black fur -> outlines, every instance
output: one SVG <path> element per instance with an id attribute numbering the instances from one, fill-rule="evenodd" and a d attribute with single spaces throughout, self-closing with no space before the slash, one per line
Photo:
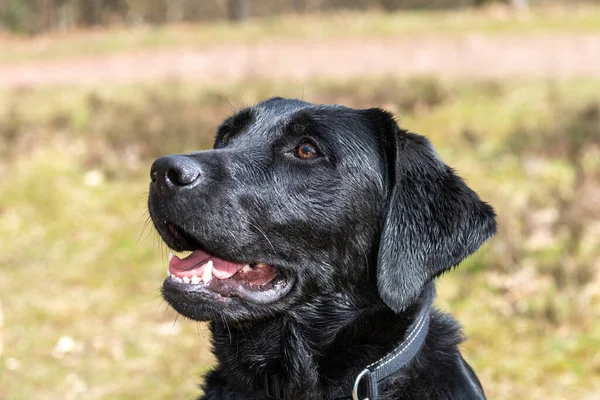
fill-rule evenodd
<path id="1" fill-rule="evenodd" d="M 289 283 L 276 301 L 256 302 L 236 297 L 219 298 L 192 291 L 183 291 L 165 282 L 162 295 L 178 311 L 189 318 L 209 321 L 217 365 L 206 378 L 202 400 L 236 400 L 265 399 L 264 387 L 265 377 L 281 387 L 286 399 L 335 399 L 349 395 L 356 374 L 399 344 L 418 309 L 424 285 L 468 256 L 495 232 L 494 212 L 439 158 L 426 138 L 399 129 L 391 115 L 379 109 L 357 110 L 335 105 L 314 105 L 303 101 L 275 98 L 244 110 L 226 120 L 219 129 L 214 149 L 156 160 L 148 205 L 154 224 L 166 243 L 176 250 L 203 250 L 224 259 L 241 262 L 260 262 L 276 266 Z M 477 379 L 457 349 L 463 335 L 452 317 L 433 310 L 427 341 L 414 359 L 380 387 L 381 399 L 481 399 L 484 395 Z M 178 164 L 180 180 L 197 179 L 183 190 L 164 184 L 166 165 Z M 318 147 L 319 156 L 308 161 L 295 157 L 295 148 L 306 141 Z M 168 223 L 183 231 L 181 238 L 169 233 Z"/>

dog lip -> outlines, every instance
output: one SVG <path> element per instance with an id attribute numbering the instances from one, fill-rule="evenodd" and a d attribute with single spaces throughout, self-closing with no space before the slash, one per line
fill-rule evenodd
<path id="1" fill-rule="evenodd" d="M 286 296 L 294 285 L 295 279 L 281 274 L 282 279 L 277 280 L 276 282 L 267 284 L 272 286 L 267 289 L 257 290 L 240 283 L 229 285 L 231 280 L 213 280 L 208 284 L 191 284 L 175 280 L 170 277 L 166 278 L 163 284 L 163 292 L 168 292 L 178 297 L 186 298 L 188 303 L 194 304 L 211 302 L 214 303 L 229 303 L 235 299 L 245 301 L 256 304 L 268 304 L 276 302 L 280 300 Z M 211 289 L 211 284 L 221 285 L 225 284 L 223 292 L 217 291 Z"/>
<path id="2" fill-rule="evenodd" d="M 179 231 L 175 226 L 175 225 L 166 221 L 165 220 L 165 225 L 166 225 L 169 232 L 174 238 L 178 238 L 180 236 Z"/>
<path id="3" fill-rule="evenodd" d="M 181 227 L 167 220 L 163 220 L 163 225 L 165 229 L 158 229 L 159 233 L 167 245 L 174 250 L 179 251 L 194 251 L 199 249 L 200 245 L 197 240 L 184 229 Z"/>

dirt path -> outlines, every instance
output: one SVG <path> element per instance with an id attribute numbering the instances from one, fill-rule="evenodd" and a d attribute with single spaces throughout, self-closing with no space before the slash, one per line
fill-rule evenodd
<path id="1" fill-rule="evenodd" d="M 355 76 L 385 74 L 405 75 L 433 73 L 446 76 L 482 77 L 531 76 L 554 77 L 585 76 L 600 76 L 600 33 L 586 35 L 518 36 L 473 36 L 458 38 L 433 37 L 365 40 L 298 41 L 265 43 L 254 46 L 232 45 L 204 49 L 174 50 L 123 54 L 106 57 L 85 58 L 14 65 L 0 65 L 0 88 L 65 84 L 94 85 L 98 84 L 151 81 L 166 78 L 177 78 L 207 83 L 230 82 L 252 78 L 280 78 L 303 79 L 313 76 L 345 78 Z"/>

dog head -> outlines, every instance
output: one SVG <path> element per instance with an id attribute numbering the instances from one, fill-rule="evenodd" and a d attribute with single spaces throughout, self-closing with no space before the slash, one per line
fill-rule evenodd
<path id="1" fill-rule="evenodd" d="M 239 112 L 224 121 L 217 132 L 214 148 L 206 151 L 160 157 L 152 166 L 149 199 L 150 216 L 161 237 L 173 250 L 193 252 L 185 258 L 174 257 L 170 262 L 170 275 L 163 284 L 163 296 L 181 314 L 196 320 L 225 319 L 236 321 L 271 318 L 298 303 L 340 294 L 357 302 L 382 301 L 398 313 L 413 303 L 427 282 L 454 266 L 478 248 L 495 230 L 494 213 L 437 155 L 425 138 L 399 129 L 391 115 L 379 109 L 358 110 L 336 105 L 316 105 L 301 101 L 275 98 Z"/>

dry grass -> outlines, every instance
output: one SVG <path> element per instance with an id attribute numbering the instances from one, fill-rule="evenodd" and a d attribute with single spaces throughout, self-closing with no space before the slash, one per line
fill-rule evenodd
<path id="1" fill-rule="evenodd" d="M 550 84 L 543 82 L 441 82 L 423 78 L 404 82 L 390 78 L 340 82 L 311 81 L 302 85 L 266 82 L 226 88 L 207 88 L 171 83 L 147 87 L 105 87 L 92 92 L 69 88 L 12 91 L 0 95 L 0 298 L 4 314 L 4 352 L 0 357 L 0 397 L 8 399 L 135 399 L 194 398 L 201 373 L 211 366 L 207 330 L 200 324 L 179 320 L 159 297 L 158 290 L 166 270 L 166 255 L 145 216 L 148 167 L 153 157 L 166 153 L 210 146 L 212 132 L 219 121 L 234 108 L 274 95 L 300 97 L 317 102 L 335 102 L 358 106 L 383 106 L 398 112 L 402 125 L 430 137 L 442 155 L 499 212 L 500 232 L 483 250 L 440 280 L 438 305 L 454 313 L 470 338 L 463 351 L 480 375 L 490 399 L 593 399 L 600 394 L 600 328 L 596 322 L 600 316 L 600 217 L 598 211 L 600 173 L 598 141 L 599 117 L 591 111 L 600 104 L 600 81 L 590 80 Z M 570 141 L 557 141 L 555 135 L 586 138 L 574 160 L 568 150 Z M 569 245 L 572 229 L 581 230 L 576 248 Z M 586 176 L 581 185 L 574 177 Z"/>

